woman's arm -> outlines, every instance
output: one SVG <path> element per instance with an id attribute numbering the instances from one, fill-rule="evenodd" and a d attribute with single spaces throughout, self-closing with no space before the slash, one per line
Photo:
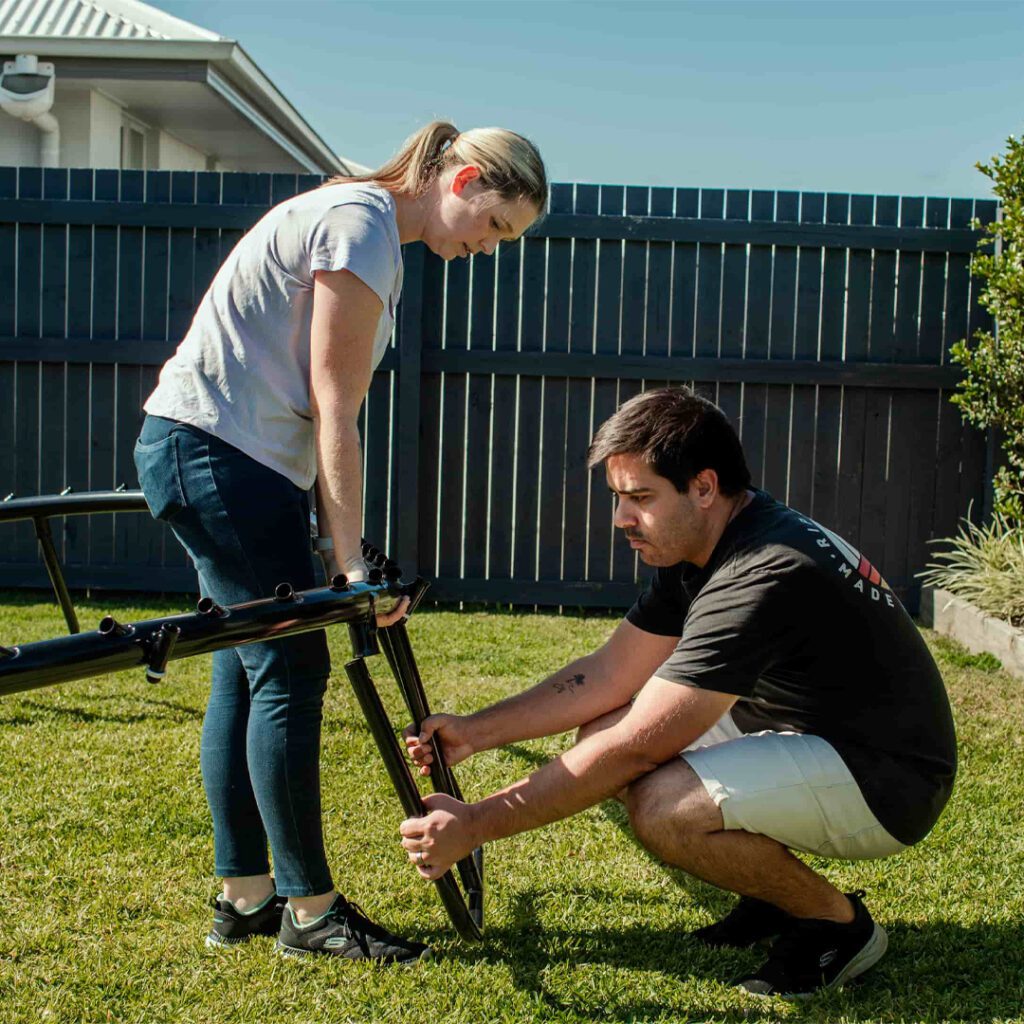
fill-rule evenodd
<path id="1" fill-rule="evenodd" d="M 361 548 L 362 470 L 357 419 L 372 378 L 373 345 L 383 305 L 374 291 L 348 270 L 317 271 L 314 278 L 310 365 L 310 391 L 317 459 L 317 519 L 321 537 L 329 537 L 334 543 L 335 570 L 351 575 L 364 572 Z"/>

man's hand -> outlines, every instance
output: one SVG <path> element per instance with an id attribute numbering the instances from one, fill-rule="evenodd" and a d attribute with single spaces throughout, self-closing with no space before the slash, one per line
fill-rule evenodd
<path id="1" fill-rule="evenodd" d="M 445 794 L 435 793 L 422 798 L 427 814 L 423 817 L 407 819 L 400 824 L 401 843 L 422 878 L 433 881 L 437 879 L 480 844 L 475 835 L 475 816 L 471 806 Z"/>
<path id="2" fill-rule="evenodd" d="M 424 719 L 418 732 L 411 725 L 404 731 L 403 735 L 410 758 L 419 769 L 419 775 L 428 775 L 434 758 L 433 744 L 429 741 L 436 736 L 435 742 L 439 741 L 448 766 L 453 766 L 465 760 L 475 752 L 470 736 L 468 718 L 444 714 L 437 714 Z"/>

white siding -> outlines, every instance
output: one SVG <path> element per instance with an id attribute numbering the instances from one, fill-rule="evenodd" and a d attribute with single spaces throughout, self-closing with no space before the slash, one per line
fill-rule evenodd
<path id="1" fill-rule="evenodd" d="M 120 133 L 121 111 L 119 106 L 95 91 L 62 90 L 59 86 L 51 112 L 60 125 L 60 145 L 59 164 L 63 167 L 89 167 L 118 168 L 120 164 Z M 0 112 L 0 165 L 38 166 L 40 161 L 40 133 L 36 126 Z"/>
<path id="2" fill-rule="evenodd" d="M 159 170 L 206 170 L 206 156 L 198 150 L 182 142 L 161 130 L 158 135 L 158 153 L 156 162 L 148 158 Z"/>
<path id="3" fill-rule="evenodd" d="M 52 112 L 60 125 L 61 136 L 60 151 L 60 166 L 65 167 L 91 167 L 90 129 L 92 118 L 92 106 L 91 91 L 79 90 L 62 92 L 59 83 L 57 94 Z"/>
<path id="4" fill-rule="evenodd" d="M 119 168 L 121 157 L 121 135 L 122 115 L 121 106 L 94 90 L 90 95 L 89 156 L 88 166 L 99 168 Z"/>
<path id="5" fill-rule="evenodd" d="M 0 112 L 0 166 L 30 166 L 39 164 L 40 154 L 39 131 L 35 126 Z"/>

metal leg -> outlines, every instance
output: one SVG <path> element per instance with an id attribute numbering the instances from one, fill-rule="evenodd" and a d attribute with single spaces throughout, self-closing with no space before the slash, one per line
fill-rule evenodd
<path id="1" fill-rule="evenodd" d="M 357 658 L 346 663 L 345 668 L 355 693 L 404 810 L 409 816 L 422 816 L 424 809 L 415 782 L 411 774 L 363 659 Z M 471 895 L 469 906 L 450 870 L 435 882 L 448 915 L 460 937 L 474 941 L 481 937 L 481 931 L 471 911 L 474 901 Z"/>
<path id="2" fill-rule="evenodd" d="M 399 685 L 416 727 L 431 714 L 405 623 L 401 622 L 378 632 L 381 645 Z M 477 926 L 483 928 L 484 881 L 483 876 L 483 849 L 478 847 L 470 856 L 458 862 L 457 867 Z M 461 801 L 464 799 L 451 768 L 447 765 L 440 742 L 434 742 L 434 759 L 431 765 L 431 780 L 435 790 L 452 796 Z"/>
<path id="3" fill-rule="evenodd" d="M 53 589 L 64 615 L 70 634 L 80 633 L 80 626 L 63 574 L 52 536 L 48 519 L 40 517 L 33 518 L 36 534 Z"/>

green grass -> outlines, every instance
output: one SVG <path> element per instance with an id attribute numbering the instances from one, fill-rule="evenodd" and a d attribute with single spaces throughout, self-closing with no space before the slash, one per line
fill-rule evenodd
<path id="1" fill-rule="evenodd" d="M 929 840 L 896 858 L 874 863 L 817 862 L 838 885 L 868 889 L 870 908 L 890 933 L 890 954 L 859 983 L 800 1004 L 742 996 L 726 984 L 731 975 L 757 964 L 760 953 L 703 951 L 681 936 L 726 910 L 731 898 L 653 861 L 632 840 L 617 804 L 598 807 L 552 827 L 492 845 L 487 851 L 487 933 L 480 945 L 456 940 L 433 890 L 416 878 L 396 840 L 401 811 L 343 675 L 333 680 L 328 697 L 323 757 L 325 816 L 329 854 L 340 886 L 376 918 L 435 944 L 437 959 L 410 969 L 384 970 L 361 964 L 283 961 L 265 939 L 226 953 L 208 953 L 201 944 L 210 916 L 212 842 L 197 764 L 208 659 L 174 663 L 166 681 L 153 687 L 137 672 L 16 695 L 0 700 L 0 885 L 4 894 L 0 942 L 0 1020 L 1 1024 L 211 1022 L 333 1022 L 675 1021 L 1007 1021 L 1024 1017 L 1024 846 L 1021 839 L 1024 798 L 1024 692 L 1019 682 L 928 634 L 954 699 L 961 741 L 961 775 L 951 805 Z M 520 688 L 601 641 L 615 621 L 604 617 L 430 611 L 418 613 L 410 627 L 434 709 L 466 711 Z M 457 770 L 469 798 L 518 778 L 568 742 L 559 737 L 483 754 Z M 0 644 L 60 636 L 63 622 L 46 598 L 0 593 Z M 111 599 L 80 603 L 81 622 L 91 626 L 108 610 L 124 622 L 181 609 L 182 601 Z M 381 658 L 370 663 L 397 726 L 405 723 L 397 693 Z M 331 635 L 336 665 L 345 658 L 344 629 Z"/>

